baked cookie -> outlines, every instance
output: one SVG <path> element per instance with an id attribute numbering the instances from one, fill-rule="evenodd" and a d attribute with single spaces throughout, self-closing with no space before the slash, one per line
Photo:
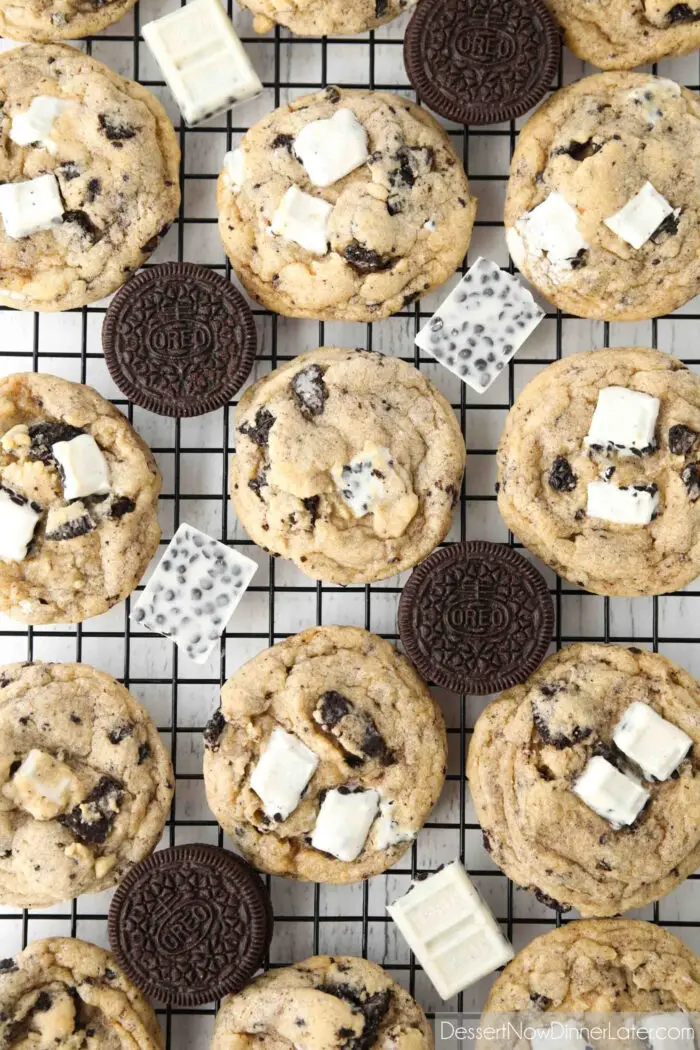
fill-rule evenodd
<path id="1" fill-rule="evenodd" d="M 241 0 L 242 4 L 255 14 L 253 26 L 257 33 L 266 33 L 277 24 L 284 26 L 296 34 L 302 36 L 341 35 L 356 35 L 391 21 L 414 6 L 417 0 Z"/>
<path id="2" fill-rule="evenodd" d="M 485 1007 L 486 1012 L 501 1013 L 530 1010 L 556 1013 L 589 1011 L 595 1013 L 631 1011 L 657 1014 L 676 1010 L 693 1011 L 700 1009 L 700 959 L 679 939 L 659 926 L 639 920 L 599 919 L 571 923 L 536 938 L 516 956 L 494 983 Z"/>
<path id="3" fill-rule="evenodd" d="M 291 559 L 308 576 L 342 584 L 370 582 L 398 574 L 423 559 L 447 536 L 465 467 L 465 443 L 451 406 L 426 377 L 401 360 L 362 350 L 321 348 L 300 356 L 253 384 L 240 400 L 236 422 L 236 453 L 231 462 L 231 496 L 236 513 L 252 538 L 267 551 Z"/>
<path id="4" fill-rule="evenodd" d="M 49 375 L 22 373 L 0 379 L 0 610 L 27 624 L 76 623 L 102 613 L 128 596 L 136 586 L 157 549 L 160 536 L 157 514 L 161 477 L 152 454 L 121 413 L 92 388 Z"/>
<path id="5" fill-rule="evenodd" d="M 684 587 L 700 574 L 700 378 L 668 354 L 644 348 L 621 348 L 580 353 L 549 365 L 526 386 L 508 416 L 497 455 L 499 485 L 498 506 L 505 521 L 522 543 L 566 579 L 594 593 L 615 596 L 657 595 Z"/>
<path id="6" fill-rule="evenodd" d="M 695 756 L 700 752 L 700 684 L 662 655 L 610 645 L 579 643 L 553 655 L 526 682 L 507 691 L 485 709 L 475 725 L 467 766 L 470 788 L 487 849 L 508 876 L 556 908 L 576 907 L 584 917 L 613 915 L 644 906 L 670 892 L 700 865 L 700 767 Z M 572 791 L 593 756 L 600 756 L 624 774 L 635 771 L 650 799 L 632 825 L 616 828 Z M 619 727 L 631 720 L 653 753 L 651 759 L 656 776 L 667 772 L 657 764 L 665 753 L 665 729 L 649 711 L 681 730 L 685 755 L 665 780 L 651 780 L 619 746 L 631 749 Z M 650 720 L 651 736 L 644 728 Z"/>
<path id="7" fill-rule="evenodd" d="M 700 101 L 695 93 L 668 80 L 643 74 L 618 72 L 588 77 L 559 91 L 531 117 L 520 134 L 512 162 L 505 209 L 506 234 L 510 253 L 517 266 L 552 303 L 576 316 L 614 321 L 630 321 L 658 316 L 676 309 L 700 292 Z"/>
<path id="8" fill-rule="evenodd" d="M 309 1045 L 327 1050 L 344 1050 L 348 1047 L 376 1050 L 433 1050 L 433 1040 L 430 1027 L 422 1010 L 415 1000 L 378 965 L 360 958 L 319 956 L 263 975 L 237 995 L 226 997 L 217 1016 L 210 1050 L 229 1050 L 233 1045 L 241 1050 L 272 1050 L 288 1043 Z"/>
<path id="9" fill-rule="evenodd" d="M 446 736 L 442 714 L 423 681 L 389 643 L 356 627 L 316 627 L 294 636 L 256 656 L 237 671 L 222 689 L 222 705 L 205 729 L 204 775 L 208 802 L 221 826 L 259 869 L 270 873 L 324 883 L 352 883 L 385 871 L 407 851 L 440 795 L 446 771 Z"/>
<path id="10" fill-rule="evenodd" d="M 0 54 L 0 304 L 18 309 L 50 311 L 71 309 L 101 299 L 118 288 L 153 252 L 179 210 L 179 150 L 175 133 L 163 107 L 147 89 L 110 71 L 105 65 L 66 45 L 28 46 Z M 112 9 L 108 2 L 100 11 Z"/>
<path id="11" fill-rule="evenodd" d="M 656 62 L 664 58 L 685 55 L 700 47 L 700 4 L 695 0 L 680 3 L 675 0 L 545 0 L 564 30 L 566 45 L 580 57 L 603 69 L 627 69 Z"/>
<path id="12" fill-rule="evenodd" d="M 92 0 L 0 0 L 0 35 L 21 41 L 46 42 L 76 39 L 95 34 L 123 17 L 133 6 L 135 0 L 101 0 L 97 3 Z"/>
<path id="13" fill-rule="evenodd" d="M 217 190 L 219 229 L 227 255 L 248 292 L 267 308 L 287 316 L 332 320 L 375 321 L 389 316 L 446 281 L 461 264 L 469 245 L 476 207 L 464 170 L 443 129 L 427 112 L 406 99 L 391 94 L 331 87 L 281 106 L 247 133 L 236 150 L 226 155 Z"/>
<path id="14" fill-rule="evenodd" d="M 171 804 L 174 779 L 170 760 L 151 718 L 129 692 L 109 675 L 82 664 L 35 663 L 0 666 L 0 903 L 21 907 L 47 907 L 79 895 L 101 891 L 118 883 L 130 866 L 148 855 L 159 841 Z"/>
<path id="15" fill-rule="evenodd" d="M 55 937 L 35 941 L 13 958 L 0 962 L 0 1043 L 6 1050 L 51 1047 L 55 1050 L 77 1050 L 81 1047 L 128 1048 L 132 1050 L 161 1050 L 164 1044 L 156 1016 L 148 1002 L 129 980 L 109 953 L 94 945 L 76 938 Z"/>

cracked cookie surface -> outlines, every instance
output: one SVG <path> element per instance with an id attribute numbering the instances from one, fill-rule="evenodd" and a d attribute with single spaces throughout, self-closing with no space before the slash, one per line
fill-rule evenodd
<path id="1" fill-rule="evenodd" d="M 18 183 L 50 173 L 56 178 L 63 208 L 62 222 L 18 239 L 11 238 L 0 224 L 0 303 L 19 310 L 66 310 L 99 300 L 115 290 L 149 257 L 175 217 L 179 206 L 179 149 L 173 127 L 163 107 L 150 92 L 72 47 L 57 45 L 19 47 L 0 55 L 0 90 L 2 141 L 0 145 L 0 182 Z M 49 148 L 36 143 L 21 147 L 9 137 L 15 118 L 26 113 L 34 99 L 50 97 L 69 103 L 52 122 Z"/>
<path id="2" fill-rule="evenodd" d="M 246 133 L 234 155 L 237 161 L 234 177 L 224 168 L 219 178 L 217 194 L 220 235 L 233 266 L 249 293 L 266 307 L 285 316 L 370 321 L 389 316 L 446 281 L 461 264 L 469 244 L 476 206 L 464 170 L 444 130 L 426 111 L 407 100 L 391 94 L 332 87 L 279 108 Z M 323 188 L 313 184 L 295 152 L 295 136 L 314 121 L 330 119 L 343 110 L 350 110 L 366 133 L 368 158 L 346 176 Z M 290 186 L 334 206 L 327 225 L 324 254 L 317 254 L 270 230 L 277 209 Z"/>
<path id="3" fill-rule="evenodd" d="M 427 378 L 401 360 L 362 350 L 320 348 L 299 357 L 256 382 L 242 397 L 236 415 L 236 452 L 231 462 L 231 496 L 236 512 L 249 535 L 264 549 L 293 560 L 306 575 L 343 584 L 374 581 L 399 573 L 423 559 L 447 536 L 466 463 L 464 441 L 451 406 Z"/>
<path id="4" fill-rule="evenodd" d="M 316 627 L 292 637 L 251 659 L 227 682 L 222 691 L 222 705 L 205 730 L 204 773 L 209 806 L 235 843 L 262 871 L 313 881 L 338 883 L 358 881 L 388 869 L 408 849 L 438 799 L 444 781 L 446 761 L 446 736 L 442 715 L 425 684 L 389 643 L 358 627 Z M 250 776 L 278 725 L 297 738 L 320 759 L 296 808 L 284 821 L 268 817 L 250 783 Z M 343 861 L 310 846 L 322 801 L 331 789 L 377 791 L 380 805 L 360 855 L 352 862 Z"/>
<path id="5" fill-rule="evenodd" d="M 133 6 L 135 0 L 0 0 L 0 34 L 22 42 L 31 41 L 43 43 L 64 40 L 72 40 L 95 34 L 122 18 Z"/>
<path id="6" fill-rule="evenodd" d="M 647 1013 L 669 1012 L 680 1009 L 694 1012 L 700 1009 L 700 960 L 681 940 L 657 925 L 639 920 L 611 919 L 595 919 L 571 923 L 536 938 L 516 956 L 494 983 L 485 1007 L 485 1012 L 502 1013 L 532 1009 L 562 1013 L 566 1011 L 617 1012 L 632 1010 Z"/>
<path id="7" fill-rule="evenodd" d="M 414 6 L 417 0 L 243 0 L 243 5 L 255 14 L 254 29 L 261 33 L 267 32 L 277 24 L 287 27 L 294 33 L 302 36 L 343 35 L 356 35 L 389 22 Z"/>
<path id="8" fill-rule="evenodd" d="M 161 1050 L 164 1044 L 156 1016 L 149 1003 L 129 980 L 109 953 L 92 944 L 76 938 L 54 937 L 34 941 L 15 957 L 0 961 L 0 1045 L 9 1050 L 50 1047 L 54 1050 L 85 1050 L 89 1047 L 110 1050 Z"/>
<path id="9" fill-rule="evenodd" d="M 579 353 L 548 366 L 525 387 L 508 416 L 497 455 L 499 485 L 498 506 L 505 521 L 524 545 L 566 579 L 596 594 L 626 596 L 662 594 L 689 584 L 700 572 L 700 379 L 663 351 L 640 348 L 622 348 Z M 613 385 L 643 392 L 660 400 L 654 447 L 641 455 L 621 457 L 604 449 L 584 445 L 600 391 Z M 604 479 L 620 486 L 657 486 L 659 504 L 656 516 L 647 526 L 622 525 L 587 516 L 587 483 Z"/>
<path id="10" fill-rule="evenodd" d="M 22 372 L 0 380 L 0 489 L 37 508 L 38 521 L 23 561 L 0 560 L 0 609 L 24 623 L 75 623 L 104 612 L 133 591 L 157 549 L 161 533 L 156 514 L 161 477 L 149 449 L 118 410 L 90 387 L 47 375 Z M 53 442 L 90 434 L 106 462 L 109 489 L 73 501 L 65 498 L 65 485 L 53 451 Z"/>
<path id="11" fill-rule="evenodd" d="M 564 30 L 566 44 L 580 57 L 603 69 L 627 69 L 656 62 L 666 57 L 685 55 L 700 47 L 700 4 L 695 0 L 680 2 L 676 0 L 545 0 Z"/>
<path id="12" fill-rule="evenodd" d="M 556 307 L 578 316 L 614 321 L 644 319 L 671 312 L 700 292 L 700 104 L 696 94 L 672 81 L 643 74 L 618 72 L 589 77 L 559 91 L 531 117 L 520 134 L 512 162 L 505 209 L 506 234 L 511 255 L 521 271 Z M 579 251 L 564 261 L 523 236 L 522 220 L 555 192 L 574 210 L 570 218 L 576 222 Z M 648 181 L 673 210 L 638 249 L 604 225 L 640 192 Z"/>
<path id="13" fill-rule="evenodd" d="M 0 666 L 0 903 L 21 907 L 47 907 L 85 893 L 96 893 L 117 884 L 130 866 L 149 854 L 159 839 L 170 808 L 174 779 L 170 760 L 152 720 L 132 695 L 110 676 L 83 664 L 35 663 Z"/>
<path id="14" fill-rule="evenodd" d="M 420 1006 L 378 965 L 359 958 L 318 956 L 264 975 L 239 994 L 225 999 L 217 1016 L 211 1050 L 227 1050 L 234 1046 L 242 1050 L 273 1050 L 281 1045 L 302 1041 L 307 1050 L 344 1050 L 349 1047 L 361 1050 L 432 1050 L 433 1040 L 430 1027 Z"/>
<path id="15" fill-rule="evenodd" d="M 509 877 L 551 903 L 578 909 L 582 915 L 608 916 L 642 907 L 668 894 L 699 866 L 700 857 L 700 770 L 696 758 L 700 741 L 700 686 L 694 678 L 659 654 L 610 645 L 579 643 L 551 656 L 526 682 L 507 691 L 486 708 L 476 723 L 467 765 L 470 789 L 489 853 Z M 646 703 L 662 718 L 683 730 L 693 740 L 692 750 L 669 779 L 658 783 L 643 781 L 652 798 L 633 825 L 616 830 L 570 790 L 592 756 L 601 754 L 623 771 L 630 765 L 613 744 L 613 732 L 630 704 Z"/>

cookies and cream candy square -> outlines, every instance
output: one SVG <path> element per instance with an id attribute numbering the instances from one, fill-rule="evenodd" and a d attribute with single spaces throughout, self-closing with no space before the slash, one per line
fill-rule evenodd
<path id="1" fill-rule="evenodd" d="M 70 501 L 91 495 L 106 494 L 110 493 L 110 484 L 109 467 L 105 457 L 94 438 L 89 434 L 82 434 L 68 441 L 58 441 L 52 445 L 52 452 L 60 471 L 63 484 L 64 498 Z"/>
<path id="2" fill-rule="evenodd" d="M 489 260 L 480 257 L 415 337 L 416 345 L 434 357 L 478 393 L 485 392 L 545 316 L 528 290 L 514 277 Z"/>
<path id="3" fill-rule="evenodd" d="M 584 440 L 586 445 L 617 450 L 623 456 L 652 452 L 656 444 L 655 433 L 661 400 L 643 392 L 617 386 L 611 386 L 600 389 L 589 431 Z"/>
<path id="4" fill-rule="evenodd" d="M 311 838 L 311 843 L 314 848 L 331 855 L 342 861 L 349 862 L 355 861 L 362 851 L 379 808 L 379 793 L 374 790 L 339 788 L 329 790 L 323 799 Z"/>
<path id="5" fill-rule="evenodd" d="M 387 910 L 441 998 L 447 1000 L 511 960 L 515 954 L 490 910 L 482 900 L 461 864 L 455 861 L 427 878 L 414 881 L 409 892 L 388 906 Z"/>
<path id="6" fill-rule="evenodd" d="M 232 192 L 237 193 L 241 188 L 245 179 L 246 164 L 244 151 L 240 147 L 227 152 L 224 157 L 223 168 L 223 177 L 227 180 Z"/>
<path id="7" fill-rule="evenodd" d="M 637 1022 L 638 1028 L 643 1029 L 647 1036 L 647 1040 L 650 1050 L 696 1050 L 696 1036 L 692 1017 L 688 1013 L 677 1011 L 641 1016 Z"/>
<path id="8" fill-rule="evenodd" d="M 37 524 L 41 517 L 41 510 L 38 506 L 6 488 L 0 488 L 0 560 L 11 562 L 20 562 L 25 559 L 29 545 L 32 541 Z"/>
<path id="9" fill-rule="evenodd" d="M 680 208 L 675 212 L 673 207 L 654 187 L 648 180 L 638 193 L 633 197 L 617 212 L 604 220 L 606 226 L 636 250 L 640 250 L 670 215 L 680 215 Z"/>
<path id="10" fill-rule="evenodd" d="M 650 524 L 658 510 L 659 502 L 658 488 L 654 484 L 647 486 L 618 486 L 608 481 L 601 480 L 588 483 L 587 490 L 588 495 L 586 513 L 589 518 L 597 518 L 616 524 L 642 526 Z"/>
<path id="11" fill-rule="evenodd" d="M 317 120 L 305 125 L 296 136 L 293 149 L 295 154 L 304 167 L 313 186 L 327 187 L 338 181 L 368 160 L 367 133 L 351 109 L 341 106 L 331 118 Z"/>
<path id="12" fill-rule="evenodd" d="M 67 765 L 44 751 L 34 748 L 26 756 L 8 784 L 3 788 L 3 794 L 36 819 L 43 821 L 51 820 L 65 811 L 80 789 L 80 782 Z"/>
<path id="13" fill-rule="evenodd" d="M 579 213 L 559 191 L 551 193 L 536 207 L 520 217 L 513 228 L 507 230 L 506 234 L 509 251 L 519 269 L 523 269 L 526 256 L 530 253 L 545 260 L 552 279 L 561 280 L 574 270 L 577 262 L 589 247 L 579 228 Z"/>
<path id="14" fill-rule="evenodd" d="M 629 826 L 634 822 L 650 798 L 650 793 L 629 776 L 621 772 L 603 757 L 598 754 L 591 758 L 580 777 L 575 781 L 572 790 L 584 803 L 615 827 Z"/>
<path id="15" fill-rule="evenodd" d="M 329 249 L 328 241 L 329 235 L 328 225 L 334 206 L 325 201 L 299 190 L 296 186 L 290 186 L 287 190 L 274 213 L 270 228 L 271 232 L 289 241 L 293 241 L 308 251 L 320 256 L 328 253 Z"/>
<path id="16" fill-rule="evenodd" d="M 276 725 L 258 762 L 250 775 L 250 786 L 262 801 L 265 814 L 271 819 L 286 820 L 298 806 L 305 788 L 318 767 L 320 758 L 296 736 Z"/>
<path id="17" fill-rule="evenodd" d="M 72 103 L 54 96 L 39 95 L 34 97 L 26 110 L 15 112 L 12 118 L 8 137 L 16 144 L 22 146 L 33 146 L 45 149 L 53 155 L 56 151 L 56 143 L 52 135 L 54 124 L 56 120 Z"/>
<path id="18" fill-rule="evenodd" d="M 613 732 L 613 740 L 619 750 L 640 767 L 647 779 L 659 781 L 667 780 L 687 755 L 693 743 L 692 738 L 680 728 L 662 717 L 648 704 L 635 701 L 626 710 Z"/>
<path id="19" fill-rule="evenodd" d="M 400 466 L 388 449 L 369 444 L 346 464 L 335 464 L 330 471 L 341 498 L 357 519 L 373 514 L 373 528 L 376 535 L 382 538 L 397 537 L 403 535 L 418 510 L 418 499 L 411 487 L 410 474 Z"/>
<path id="20" fill-rule="evenodd" d="M 22 239 L 37 232 L 50 229 L 63 221 L 64 209 L 56 176 L 52 173 L 46 173 L 30 180 L 15 182 L 8 182 L 0 185 L 0 211 L 6 235 L 13 239 Z"/>
<path id="21" fill-rule="evenodd" d="M 187 124 L 192 126 L 231 107 L 238 102 L 254 98 L 262 92 L 262 85 L 245 50 L 219 0 L 190 0 L 188 4 L 142 26 L 142 33 Z"/>

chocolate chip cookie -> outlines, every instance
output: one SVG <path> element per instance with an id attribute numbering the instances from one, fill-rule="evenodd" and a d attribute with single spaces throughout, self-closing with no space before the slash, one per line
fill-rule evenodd
<path id="1" fill-rule="evenodd" d="M 222 688 L 222 706 L 205 729 L 204 775 L 209 805 L 226 832 L 259 869 L 279 875 L 326 883 L 355 882 L 386 870 L 407 851 L 440 795 L 446 771 L 446 736 L 442 715 L 426 686 L 403 657 L 381 638 L 357 627 L 315 627 L 268 649 L 245 664 Z"/>
<path id="2" fill-rule="evenodd" d="M 676 1010 L 693 1011 L 700 1009 L 700 959 L 679 939 L 659 926 L 638 920 L 599 919 L 571 923 L 536 938 L 516 956 L 494 983 L 485 1007 L 486 1012 L 501 1013 L 530 1010 L 563 1014 L 572 1011 L 662 1013 Z"/>
<path id="3" fill-rule="evenodd" d="M 695 758 L 700 742 L 700 686 L 695 679 L 659 654 L 609 645 L 579 643 L 551 656 L 526 682 L 507 691 L 487 707 L 476 723 L 467 765 L 470 789 L 488 851 L 508 876 L 556 908 L 576 907 L 583 916 L 608 916 L 643 907 L 670 892 L 700 865 L 700 769 Z M 633 824 L 619 828 L 591 808 L 572 790 L 594 756 L 602 757 L 620 773 L 636 776 L 649 797 Z M 664 754 L 664 729 L 648 709 L 684 734 L 685 754 L 670 773 L 652 764 Z M 641 717 L 651 757 L 629 745 L 620 727 Z M 640 770 L 639 761 L 652 765 L 655 772 Z"/>
<path id="4" fill-rule="evenodd" d="M 22 1050 L 29 1047 L 51 1047 L 55 1050 L 76 1050 L 81 1047 L 128 1047 L 132 1050 L 161 1050 L 164 1044 L 156 1016 L 148 1002 L 128 979 L 110 954 L 97 946 L 76 938 L 53 937 L 35 941 L 13 958 L 0 960 L 0 1044 L 8 1050 Z"/>
<path id="5" fill-rule="evenodd" d="M 162 105 L 145 88 L 112 72 L 105 65 L 66 45 L 28 46 L 0 54 L 0 95 L 2 138 L 0 153 L 0 304 L 18 309 L 54 311 L 77 307 L 103 298 L 121 285 L 153 252 L 179 210 L 179 150 L 175 133 Z"/>
<path id="6" fill-rule="evenodd" d="M 265 33 L 278 24 L 286 27 L 296 34 L 302 36 L 341 35 L 355 35 L 377 27 L 394 19 L 414 6 L 417 0 L 243 0 L 243 5 L 255 13 L 254 26 L 256 32 Z"/>
<path id="7" fill-rule="evenodd" d="M 564 29 L 566 44 L 580 57 L 603 69 L 627 69 L 656 62 L 666 57 L 685 55 L 700 47 L 700 4 L 695 0 L 680 2 L 674 0 L 574 0 L 545 0 Z"/>
<path id="8" fill-rule="evenodd" d="M 35 663 L 0 666 L 0 903 L 21 907 L 47 907 L 85 893 L 99 892 L 116 884 L 132 864 L 148 855 L 159 840 L 170 808 L 174 780 L 170 759 L 150 718 L 129 692 L 109 675 L 82 664 Z"/>
<path id="9" fill-rule="evenodd" d="M 135 0 L 0 0 L 0 35 L 22 41 L 46 42 L 75 39 L 96 34 L 123 17 L 133 6 Z"/>
<path id="10" fill-rule="evenodd" d="M 373 321 L 389 316 L 447 280 L 461 264 L 469 244 L 476 206 L 464 170 L 444 131 L 427 112 L 408 100 L 391 94 L 331 87 L 280 107 L 249 131 L 234 152 L 227 154 L 218 184 L 219 229 L 228 257 L 249 293 L 270 310 L 289 316 L 332 320 Z"/>
<path id="11" fill-rule="evenodd" d="M 415 1050 L 432 1050 L 433 1044 L 431 1029 L 421 1008 L 381 967 L 364 959 L 322 956 L 308 959 L 293 966 L 264 974 L 240 994 L 225 999 L 217 1015 L 211 1049 L 226 1050 L 232 1046 L 254 1046 L 267 1050 L 292 1042 L 332 1050 L 343 1050 L 348 1047 L 394 1050 L 399 1047 Z"/>
<path id="12" fill-rule="evenodd" d="M 161 533 L 156 514 L 161 478 L 152 454 L 121 413 L 91 388 L 49 375 L 22 373 L 0 379 L 0 610 L 25 623 L 76 623 L 101 613 L 128 596 L 137 585 L 157 547 Z"/>
<path id="13" fill-rule="evenodd" d="M 521 271 L 559 308 L 577 316 L 615 321 L 630 321 L 658 316 L 675 310 L 700 292 L 700 103 L 696 94 L 672 81 L 644 74 L 613 72 L 586 78 L 559 91 L 524 125 L 513 158 L 505 208 L 506 235 L 511 256 Z"/>
<path id="14" fill-rule="evenodd" d="M 662 594 L 688 585 L 700 572 L 700 379 L 667 353 L 641 348 L 621 348 L 580 353 L 549 365 L 526 386 L 508 415 L 497 456 L 499 484 L 498 507 L 506 523 L 528 548 L 569 581 L 597 594 L 627 596 Z"/>
<path id="15" fill-rule="evenodd" d="M 344 584 L 374 581 L 395 575 L 425 558 L 445 537 L 450 527 L 465 465 L 464 442 L 452 408 L 427 378 L 401 360 L 362 350 L 319 348 L 270 373 L 247 390 L 239 404 L 236 420 L 236 453 L 231 462 L 231 496 L 237 515 L 252 538 L 265 550 L 292 560 L 310 577 Z"/>

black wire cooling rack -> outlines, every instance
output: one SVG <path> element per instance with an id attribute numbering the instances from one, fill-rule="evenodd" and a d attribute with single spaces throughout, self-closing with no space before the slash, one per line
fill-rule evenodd
<path id="1" fill-rule="evenodd" d="M 355 623 L 398 643 L 396 608 L 405 576 L 370 586 L 341 588 L 307 580 L 291 565 L 265 556 L 240 530 L 227 498 L 227 463 L 233 449 L 235 404 L 201 419 L 168 421 L 133 407 L 113 387 L 103 363 L 100 336 L 106 302 L 57 316 L 0 310 L 0 351 L 2 374 L 30 370 L 52 372 L 94 386 L 123 411 L 154 450 L 165 479 L 161 501 L 162 549 L 183 520 L 244 549 L 261 566 L 214 656 L 203 668 L 180 659 L 172 644 L 129 625 L 130 601 L 76 628 L 24 628 L 4 618 L 0 623 L 0 661 L 46 659 L 86 661 L 119 677 L 146 706 L 172 748 L 177 792 L 162 844 L 198 841 L 229 845 L 205 804 L 201 768 L 201 731 L 218 702 L 219 687 L 248 657 L 302 628 L 321 623 Z M 412 876 L 460 857 L 517 949 L 574 914 L 559 916 L 513 885 L 495 867 L 484 847 L 469 799 L 464 769 L 471 727 L 487 700 L 435 691 L 448 723 L 450 754 L 448 781 L 437 809 L 409 853 L 387 874 L 353 887 L 327 887 L 268 878 L 277 922 L 268 964 L 279 967 L 318 952 L 364 955 L 382 964 L 415 995 L 429 1014 L 446 1009 L 479 1010 L 491 981 L 488 977 L 446 1006 L 440 1002 L 386 914 L 385 905 L 406 890 Z M 223 155 L 256 120 L 287 99 L 331 84 L 394 91 L 415 98 L 402 69 L 402 43 L 407 17 L 359 38 L 295 38 L 280 28 L 262 39 L 252 32 L 250 15 L 229 4 L 229 11 L 265 86 L 264 95 L 195 130 L 185 128 L 140 36 L 140 26 L 177 5 L 141 0 L 129 16 L 99 36 L 80 42 L 90 54 L 150 88 L 165 104 L 177 128 L 182 155 L 180 215 L 152 262 L 174 259 L 199 262 L 232 277 L 216 229 L 214 188 Z M 468 467 L 450 539 L 490 539 L 517 545 L 499 517 L 495 501 L 495 449 L 509 408 L 527 380 L 550 362 L 579 350 L 615 345 L 650 345 L 672 352 L 698 371 L 699 300 L 669 317 L 639 324 L 592 323 L 548 309 L 546 320 L 491 389 L 481 398 L 413 346 L 414 335 L 453 283 L 388 320 L 371 325 L 302 322 L 280 318 L 254 306 L 260 349 L 252 380 L 317 344 L 360 346 L 399 356 L 427 373 L 450 399 L 468 444 Z M 557 614 L 552 649 L 580 640 L 632 643 L 662 652 L 700 676 L 700 588 L 661 598 L 628 600 L 600 598 L 569 586 L 540 564 L 551 588 Z M 510 265 L 500 220 L 509 162 L 521 122 L 486 128 L 447 126 L 480 204 L 468 262 L 483 254 L 506 267 Z M 71 934 L 107 946 L 106 919 L 110 896 L 107 892 L 41 911 L 0 910 L 0 957 L 11 954 L 39 936 Z M 666 925 L 700 951 L 700 905 L 695 877 L 658 904 L 634 914 Z M 206 1050 L 216 1007 L 159 1010 L 170 1050 Z M 699 90 L 698 55 L 661 63 L 652 70 Z M 554 88 L 592 71 L 565 51 Z"/>

